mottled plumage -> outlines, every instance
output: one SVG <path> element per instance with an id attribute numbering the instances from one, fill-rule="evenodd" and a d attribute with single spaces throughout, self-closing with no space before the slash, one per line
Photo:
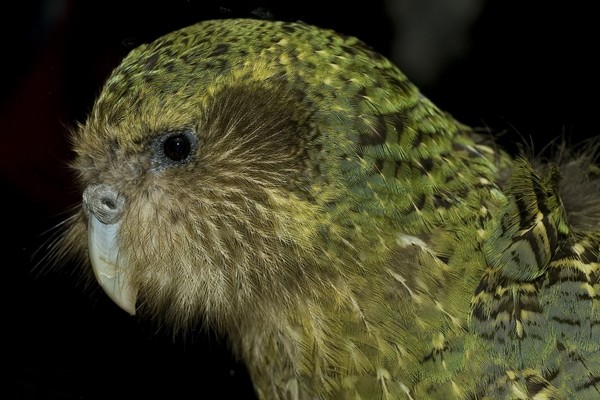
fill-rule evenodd
<path id="1" fill-rule="evenodd" d="M 132 51 L 108 79 L 88 118 L 72 138 L 84 201 L 62 241 L 60 251 L 78 255 L 88 265 L 88 245 L 96 274 L 104 289 L 126 310 L 159 319 L 179 330 L 194 324 L 209 324 L 227 337 L 235 353 L 246 363 L 260 399 L 591 399 L 600 397 L 599 310 L 600 172 L 589 152 L 554 163 L 510 157 L 490 141 L 435 107 L 392 63 L 358 40 L 304 24 L 241 19 L 206 21 L 167 35 Z"/>

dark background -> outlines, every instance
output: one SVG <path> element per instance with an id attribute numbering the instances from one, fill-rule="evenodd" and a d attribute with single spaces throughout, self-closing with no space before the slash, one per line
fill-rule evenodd
<path id="1" fill-rule="evenodd" d="M 3 85 L 0 94 L 0 183 L 2 190 L 2 218 L 9 221 L 2 240 L 4 311 L 3 325 L 4 347 L 2 357 L 8 380 L 6 399 L 91 399 L 168 396 L 172 398 L 252 398 L 252 389 L 243 367 L 233 360 L 221 340 L 202 331 L 177 339 L 155 324 L 129 317 L 98 291 L 80 286 L 72 264 L 44 272 L 34 266 L 43 256 L 46 231 L 66 217 L 65 211 L 76 204 L 79 196 L 66 164 L 73 157 L 68 148 L 68 130 L 85 119 L 104 79 L 130 49 L 172 30 L 209 18 L 258 17 L 303 21 L 357 36 L 397 62 L 430 99 L 465 123 L 490 129 L 501 134 L 500 142 L 513 150 L 517 142 L 533 143 L 535 150 L 559 135 L 576 142 L 599 134 L 596 111 L 598 87 L 598 25 L 591 7 L 571 1 L 545 2 L 502 1 L 374 0 L 355 5 L 348 1 L 313 2 L 209 1 L 136 2 L 47 0 L 14 3 L 12 11 L 4 11 L 1 26 L 3 42 L 1 60 Z"/>

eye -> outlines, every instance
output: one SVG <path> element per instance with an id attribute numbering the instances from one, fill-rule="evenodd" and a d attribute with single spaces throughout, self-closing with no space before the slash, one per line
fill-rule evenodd
<path id="1" fill-rule="evenodd" d="M 176 162 L 180 162 L 188 158 L 191 152 L 192 148 L 192 144 L 188 136 L 182 133 L 179 133 L 166 137 L 163 144 L 163 151 L 165 156 L 171 160 Z"/>
<path id="2" fill-rule="evenodd" d="M 152 159 L 153 165 L 153 170 L 158 172 L 166 168 L 181 166 L 188 163 L 193 160 L 193 155 L 196 153 L 198 140 L 195 131 L 191 129 L 178 130 L 168 131 L 159 136 L 155 137 L 151 145 L 153 155 Z"/>

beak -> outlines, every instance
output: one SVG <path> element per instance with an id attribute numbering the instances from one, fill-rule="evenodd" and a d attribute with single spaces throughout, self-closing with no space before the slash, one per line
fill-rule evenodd
<path id="1" fill-rule="evenodd" d="M 119 258 L 118 235 L 121 223 L 106 224 L 97 219 L 96 214 L 90 213 L 88 216 L 88 246 L 90 258 L 95 276 L 100 285 L 109 297 L 120 307 L 131 315 L 135 315 L 136 309 L 136 304 L 137 290 L 132 288 L 130 280 L 126 272 L 127 266 L 123 264 L 123 260 Z"/>

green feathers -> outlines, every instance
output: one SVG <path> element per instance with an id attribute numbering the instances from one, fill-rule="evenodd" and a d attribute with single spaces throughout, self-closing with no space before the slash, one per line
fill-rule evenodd
<path id="1" fill-rule="evenodd" d="M 590 158 L 536 167 L 524 158 L 513 159 L 428 101 L 393 64 L 356 39 L 300 23 L 241 20 L 207 21 L 169 34 L 131 52 L 109 78 L 88 119 L 75 136 L 75 163 L 86 202 L 63 241 L 67 250 L 86 247 L 87 239 L 81 236 L 90 220 L 95 230 L 88 244 L 98 252 L 97 237 L 114 245 L 90 261 L 95 270 L 111 267 L 116 280 L 134 296 L 123 301 L 130 311 L 161 320 L 178 330 L 195 323 L 210 324 L 227 337 L 233 349 L 245 362 L 261 399 L 583 399 L 597 397 L 600 372 L 598 313 L 600 222 L 598 169 Z M 120 299 L 115 287 L 103 287 L 113 298 Z M 111 213 L 110 221 L 95 213 L 96 208 Z M 564 181 L 563 172 L 579 178 Z M 570 195 L 563 203 L 562 185 Z"/>
<path id="2" fill-rule="evenodd" d="M 487 350 L 483 366 L 491 371 L 487 377 L 493 382 L 489 390 L 496 398 L 513 398 L 514 393 L 505 391 L 508 386 L 531 397 L 542 393 L 549 398 L 594 398 L 600 395 L 597 387 L 598 373 L 598 323 L 600 315 L 598 311 L 598 242 L 592 245 L 590 238 L 578 239 L 585 232 L 573 233 L 567 222 L 567 216 L 560 197 L 559 186 L 561 179 L 559 166 L 552 166 L 541 177 L 525 159 L 516 159 L 506 190 L 507 202 L 499 213 L 497 220 L 485 247 L 488 268 L 474 296 L 472 324 L 475 333 L 482 338 Z M 582 196 L 587 189 L 582 187 Z M 506 377 L 511 377 L 509 386 Z"/>

